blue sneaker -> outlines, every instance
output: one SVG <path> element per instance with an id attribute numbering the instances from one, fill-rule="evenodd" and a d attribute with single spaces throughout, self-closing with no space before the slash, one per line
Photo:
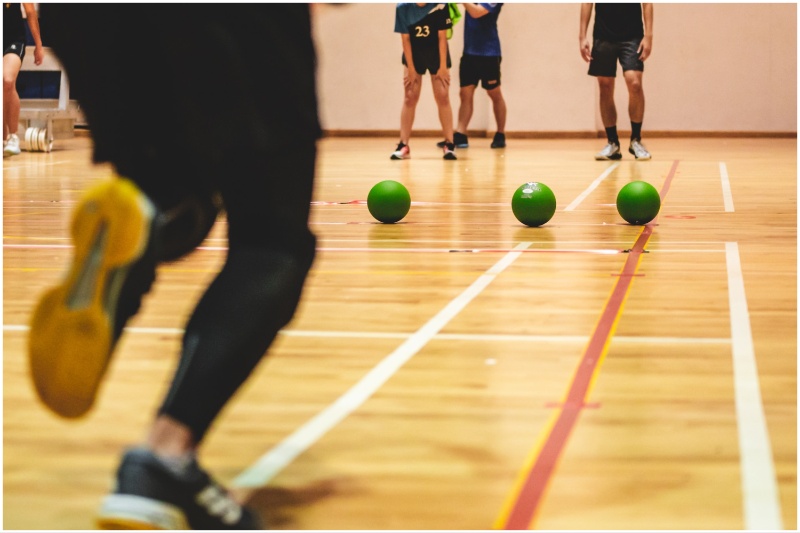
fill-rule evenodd
<path id="1" fill-rule="evenodd" d="M 469 147 L 467 135 L 458 132 L 454 132 L 454 145 L 458 148 L 467 148 Z M 444 140 L 437 143 L 437 147 L 444 148 L 447 143 L 447 140 Z"/>

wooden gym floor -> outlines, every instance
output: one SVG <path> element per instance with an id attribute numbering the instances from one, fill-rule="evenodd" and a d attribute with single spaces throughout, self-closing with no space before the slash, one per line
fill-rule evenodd
<path id="1" fill-rule="evenodd" d="M 320 248 L 297 315 L 209 434 L 200 458 L 212 473 L 255 507 L 273 529 L 797 529 L 797 139 L 646 139 L 653 161 L 596 162 L 592 159 L 603 140 L 510 140 L 507 150 L 490 150 L 490 139 L 473 138 L 456 162 L 443 161 L 433 138 L 412 138 L 413 160 L 389 161 L 396 139 L 332 138 L 321 141 L 312 223 Z M 60 278 L 70 255 L 69 218 L 81 190 L 110 172 L 90 165 L 90 140 L 81 137 L 57 143 L 53 153 L 24 153 L 3 161 L 4 403 L 3 525 L 7 529 L 92 529 L 92 513 L 110 486 L 121 448 L 141 439 L 172 375 L 184 320 L 225 256 L 225 222 L 221 218 L 202 248 L 180 261 L 160 267 L 158 283 L 125 333 L 94 411 L 80 421 L 59 420 L 38 404 L 27 377 L 25 346 L 30 310 L 40 292 Z M 512 192 L 525 181 L 542 181 L 554 190 L 559 204 L 553 220 L 538 229 L 520 225 L 509 208 Z M 635 178 L 651 182 L 662 194 L 660 217 L 647 227 L 626 225 L 613 206 L 618 189 Z M 370 217 L 365 202 L 370 186 L 383 179 L 397 179 L 409 188 L 414 204 L 400 224 L 382 226 Z"/>

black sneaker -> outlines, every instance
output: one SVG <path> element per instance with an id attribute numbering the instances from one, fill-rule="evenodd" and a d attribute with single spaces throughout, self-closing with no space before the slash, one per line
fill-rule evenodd
<path id="1" fill-rule="evenodd" d="M 87 191 L 76 208 L 72 221 L 71 232 L 74 245 L 73 262 L 64 280 L 42 296 L 33 314 L 29 336 L 29 364 L 36 391 L 46 406 L 61 416 L 72 418 L 84 415 L 92 405 L 114 348 L 128 319 L 138 311 L 143 295 L 148 292 L 155 278 L 157 258 L 155 249 L 156 207 L 131 180 L 120 178 L 100 183 Z"/>
<path id="2" fill-rule="evenodd" d="M 491 148 L 505 148 L 506 144 L 505 133 L 496 132 L 496 133 L 491 144 Z"/>
<path id="3" fill-rule="evenodd" d="M 455 145 L 452 143 L 445 143 L 443 150 L 444 156 L 443 154 L 443 159 L 448 160 L 457 160 L 457 157 L 455 153 Z"/>
<path id="4" fill-rule="evenodd" d="M 397 146 L 396 150 L 392 153 L 390 159 L 395 160 L 399 160 L 406 159 L 410 157 L 410 147 L 402 142 L 400 142 Z"/>
<path id="5" fill-rule="evenodd" d="M 192 459 L 188 464 L 175 468 L 169 466 L 150 451 L 142 448 L 134 448 L 126 452 L 117 472 L 116 486 L 113 492 L 104 498 L 96 518 L 97 526 L 101 529 L 153 529 L 176 530 L 186 529 L 205 530 L 244 530 L 261 529 L 260 521 L 253 512 L 234 501 L 226 490 L 216 482 Z"/>
<path id="6" fill-rule="evenodd" d="M 468 148 L 469 144 L 468 143 L 468 135 L 457 132 L 454 132 L 454 143 L 457 148 Z M 448 141 L 444 140 L 437 143 L 437 147 L 444 148 L 447 142 Z"/>

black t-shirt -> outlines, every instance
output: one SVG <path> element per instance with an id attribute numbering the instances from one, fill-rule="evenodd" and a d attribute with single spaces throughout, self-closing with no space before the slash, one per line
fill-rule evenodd
<path id="1" fill-rule="evenodd" d="M 415 50 L 425 50 L 438 49 L 438 32 L 452 27 L 448 5 L 430 3 L 421 7 L 414 4 L 404 4 L 399 6 L 396 16 L 395 32 L 400 33 L 408 33 L 410 38 L 412 47 Z"/>
<path id="2" fill-rule="evenodd" d="M 594 39 L 612 42 L 629 41 L 644 37 L 644 30 L 642 16 L 642 5 L 638 3 L 595 3 L 595 20 L 593 33 Z"/>
<path id="3" fill-rule="evenodd" d="M 3 37 L 4 45 L 16 42 L 25 41 L 25 30 L 20 3 L 4 3 L 3 20 Z"/>

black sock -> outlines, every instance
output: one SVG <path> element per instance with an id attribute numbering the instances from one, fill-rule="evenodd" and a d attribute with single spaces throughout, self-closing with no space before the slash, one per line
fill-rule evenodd
<path id="1" fill-rule="evenodd" d="M 619 145 L 619 140 L 616 126 L 615 126 L 605 128 L 606 134 L 607 134 L 608 142 Z"/>
<path id="2" fill-rule="evenodd" d="M 641 133 L 642 123 L 631 122 L 632 129 L 631 136 L 631 140 L 640 140 L 641 138 Z"/>

